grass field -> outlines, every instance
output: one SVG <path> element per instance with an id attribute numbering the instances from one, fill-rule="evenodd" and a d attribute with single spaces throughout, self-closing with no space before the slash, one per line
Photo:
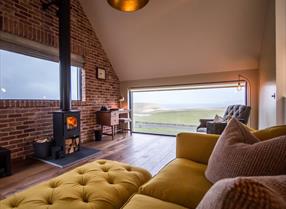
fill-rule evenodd
<path id="1" fill-rule="evenodd" d="M 176 135 L 178 132 L 187 131 L 185 130 L 194 131 L 195 127 L 199 125 L 199 119 L 206 118 L 206 119 L 210 118 L 214 118 L 215 114 L 223 115 L 225 109 L 193 109 L 189 110 L 167 111 L 157 111 L 151 112 L 147 114 L 137 114 L 134 111 L 134 119 L 135 123 L 134 127 L 134 131 L 138 132 L 153 133 L 161 134 Z M 160 123 L 160 126 L 157 126 L 155 123 L 153 127 L 149 125 L 145 127 L 141 125 L 139 126 L 135 124 L 142 124 L 142 122 L 156 123 Z M 190 125 L 189 129 L 185 127 L 180 127 L 179 124 L 184 125 Z M 164 127 L 164 124 L 178 124 L 173 126 L 168 126 Z"/>
<path id="2" fill-rule="evenodd" d="M 157 134 L 170 135 L 174 136 L 178 134 L 176 133 L 185 132 L 195 132 L 195 129 L 191 127 L 189 130 L 182 130 L 179 128 L 155 128 L 157 127 L 151 128 L 144 128 L 138 127 L 140 128 L 136 128 L 136 132 L 140 133 L 144 133 Z"/>

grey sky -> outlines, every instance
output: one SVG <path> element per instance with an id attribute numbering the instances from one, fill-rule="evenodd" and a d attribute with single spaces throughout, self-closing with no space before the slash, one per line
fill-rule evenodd
<path id="1" fill-rule="evenodd" d="M 53 100 L 59 99 L 59 64 L 55 62 L 45 60 L 27 56 L 6 51 L 0 49 L 0 99 L 49 99 Z M 72 67 L 72 98 L 75 99 L 77 98 L 77 78 L 76 74 L 77 72 L 76 67 Z"/>
<path id="2" fill-rule="evenodd" d="M 232 104 L 245 104 L 245 91 L 244 87 L 240 92 L 234 87 L 231 88 L 221 88 L 199 89 L 183 90 L 161 91 L 137 92 L 133 92 L 133 99 L 135 103 L 151 103 L 163 105 L 168 105 L 173 106 L 175 105 L 193 107 L 225 107 Z"/>

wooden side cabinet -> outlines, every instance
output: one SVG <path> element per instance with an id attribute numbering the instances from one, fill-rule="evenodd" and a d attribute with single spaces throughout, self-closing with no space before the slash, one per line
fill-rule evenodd
<path id="1" fill-rule="evenodd" d="M 112 111 L 97 111 L 96 114 L 96 120 L 97 124 L 101 126 L 101 131 L 103 135 L 107 135 L 112 136 L 112 140 L 113 140 L 116 133 L 116 127 L 120 124 L 120 120 L 122 120 L 122 118 L 128 118 L 130 111 L 131 110 L 114 110 Z M 110 127 L 111 129 L 111 131 L 107 132 L 104 128 L 104 126 Z M 130 130 L 129 128 L 128 130 Z"/>
<path id="2" fill-rule="evenodd" d="M 112 136 L 112 140 L 113 140 L 116 132 L 116 126 L 119 125 L 119 112 L 117 111 L 97 111 L 96 114 L 96 118 L 97 124 L 101 125 L 101 130 L 103 135 L 108 135 Z M 111 129 L 111 133 L 104 130 L 104 126 L 110 127 Z"/>

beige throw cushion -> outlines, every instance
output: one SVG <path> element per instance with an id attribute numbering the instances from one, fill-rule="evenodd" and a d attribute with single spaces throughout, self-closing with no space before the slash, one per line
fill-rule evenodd
<path id="1" fill-rule="evenodd" d="M 281 175 L 286 175 L 286 136 L 282 136 L 271 139 L 265 141 L 261 141 L 257 138 L 245 127 L 236 119 L 234 117 L 229 123 L 217 142 L 208 162 L 208 166 L 205 173 L 207 179 L 214 183 L 219 180 L 225 178 L 229 178 L 243 176 L 258 176 Z"/>
<path id="2" fill-rule="evenodd" d="M 284 175 L 282 176 L 256 177 L 241 177 L 229 179 L 225 179 L 217 182 L 206 194 L 196 209 L 263 209 L 279 209 L 286 208 L 286 176 Z"/>

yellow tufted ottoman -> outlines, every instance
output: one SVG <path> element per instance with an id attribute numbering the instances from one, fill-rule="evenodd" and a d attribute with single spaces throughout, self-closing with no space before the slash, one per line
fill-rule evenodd
<path id="1" fill-rule="evenodd" d="M 151 175 L 146 170 L 118 162 L 105 160 L 99 160 L 86 164 L 62 175 L 23 191 L 4 200 L 0 201 L 0 209 L 9 209 L 13 208 L 22 209 L 119 209 L 128 199 L 133 193 L 137 192 L 139 187 L 150 179 Z"/>

